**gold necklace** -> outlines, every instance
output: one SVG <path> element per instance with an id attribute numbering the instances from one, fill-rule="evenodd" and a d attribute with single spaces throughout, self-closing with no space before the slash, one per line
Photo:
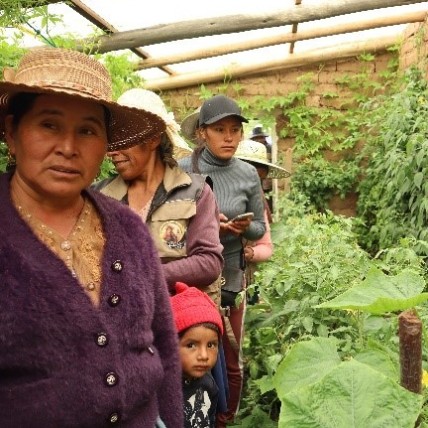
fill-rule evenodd
<path id="1" fill-rule="evenodd" d="M 63 259 L 66 265 L 74 277 L 76 277 L 76 273 L 73 266 L 73 261 L 72 252 L 75 241 L 76 238 L 81 231 L 84 224 L 91 214 L 91 206 L 85 198 L 84 201 L 84 205 L 69 235 L 65 238 L 54 229 L 43 223 L 40 219 L 33 215 L 16 200 L 16 198 L 13 198 L 15 207 L 16 207 L 20 215 L 24 220 L 36 234 L 40 240 L 44 243 L 59 256 Z M 65 256 L 58 253 L 57 249 L 58 243 L 60 249 L 65 252 Z"/>

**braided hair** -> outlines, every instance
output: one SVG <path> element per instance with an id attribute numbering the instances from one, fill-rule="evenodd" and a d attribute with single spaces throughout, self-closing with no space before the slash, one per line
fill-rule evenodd
<path id="1" fill-rule="evenodd" d="M 177 166 L 178 164 L 176 160 L 173 156 L 174 148 L 174 146 L 168 137 L 166 133 L 161 134 L 161 143 L 159 147 L 160 151 L 160 155 L 162 162 L 172 168 Z"/>

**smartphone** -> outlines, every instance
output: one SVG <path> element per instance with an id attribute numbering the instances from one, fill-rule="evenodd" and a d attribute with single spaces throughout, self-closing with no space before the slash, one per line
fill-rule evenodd
<path id="1" fill-rule="evenodd" d="M 252 212 L 245 212 L 247 213 L 240 214 L 233 218 L 231 221 L 234 222 L 239 220 L 248 219 L 252 220 L 254 216 L 254 213 Z"/>

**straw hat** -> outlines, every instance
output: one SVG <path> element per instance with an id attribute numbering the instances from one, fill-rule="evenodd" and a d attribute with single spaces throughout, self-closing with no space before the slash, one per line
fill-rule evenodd
<path id="1" fill-rule="evenodd" d="M 268 161 L 268 157 L 267 150 L 264 144 L 251 140 L 244 140 L 239 143 L 235 156 L 240 159 L 268 166 L 269 168 L 268 178 L 288 178 L 291 174 L 287 170 Z"/>
<path id="2" fill-rule="evenodd" d="M 174 157 L 177 159 L 188 156 L 192 153 L 192 150 L 185 140 L 179 135 L 180 127 L 174 118 L 174 114 L 172 112 L 168 112 L 164 103 L 160 97 L 155 92 L 140 88 L 135 88 L 127 91 L 119 97 L 118 102 L 119 104 L 124 106 L 146 110 L 160 117 L 164 124 L 167 136 L 174 147 Z M 135 143 L 140 145 L 141 141 Z"/>
<path id="3" fill-rule="evenodd" d="M 23 92 L 43 94 L 64 94 L 95 101 L 106 107 L 110 112 L 111 116 L 108 128 L 109 135 L 108 150 L 114 150 L 134 145 L 136 140 L 161 132 L 165 129 L 164 123 L 159 116 L 145 110 L 125 107 L 113 102 L 111 78 L 106 68 L 98 61 L 80 52 L 65 49 L 48 47 L 30 49 L 22 58 L 16 71 L 12 69 L 4 69 L 4 81 L 0 81 L 0 140 L 4 141 L 5 124 L 8 102 L 12 96 Z"/>
<path id="4" fill-rule="evenodd" d="M 198 107 L 195 111 L 184 118 L 181 124 L 181 131 L 182 133 L 189 141 L 196 142 L 195 132 L 198 127 L 199 115 L 201 107 Z"/>

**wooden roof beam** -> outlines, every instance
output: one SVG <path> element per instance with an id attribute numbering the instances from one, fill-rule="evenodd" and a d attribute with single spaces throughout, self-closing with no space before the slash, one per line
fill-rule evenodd
<path id="1" fill-rule="evenodd" d="M 297 6 L 291 5 L 270 13 L 249 15 L 233 15 L 196 20 L 184 21 L 168 24 L 164 24 L 146 28 L 128 31 L 123 31 L 107 36 L 102 36 L 97 40 L 99 53 L 145 46 L 175 40 L 179 40 L 211 35 L 226 34 L 257 29 L 276 27 L 326 18 L 352 13 L 388 7 L 421 3 L 425 0 L 342 0 L 331 2 L 320 2 L 316 5 L 303 3 Z"/>
<path id="2" fill-rule="evenodd" d="M 254 40 L 244 42 L 230 43 L 226 45 L 221 45 L 214 48 L 208 48 L 196 50 L 191 52 L 154 58 L 149 58 L 137 63 L 137 69 L 141 70 L 149 68 L 158 67 L 168 64 L 174 64 L 207 58 L 259 48 L 305 40 L 308 40 L 326 36 L 342 34 L 388 26 L 424 21 L 428 12 L 428 8 L 426 12 L 416 12 L 408 13 L 397 16 L 392 16 L 384 15 L 370 20 L 358 21 L 346 24 L 341 24 L 326 28 L 314 28 L 304 31 L 301 30 L 297 33 L 288 33 L 281 35 L 258 38 Z"/>
<path id="3" fill-rule="evenodd" d="M 381 52 L 394 45 L 398 40 L 394 37 L 386 37 L 364 42 L 356 43 L 348 43 L 328 48 L 303 53 L 293 54 L 285 58 L 244 65 L 239 65 L 233 64 L 226 68 L 198 73 L 188 73 L 177 76 L 146 81 L 144 87 L 150 90 L 168 90 L 222 81 L 226 78 L 231 79 L 279 70 L 288 69 L 323 62 L 357 56 L 366 52 Z"/>
<path id="4" fill-rule="evenodd" d="M 79 0 L 70 0 L 69 6 L 83 17 L 106 33 L 111 35 L 112 34 L 118 34 L 119 30 L 117 29 L 107 21 L 105 20 L 83 2 Z M 139 57 L 145 59 L 149 58 L 149 55 L 145 51 L 140 48 L 131 48 L 130 50 L 135 53 Z M 167 66 L 166 68 L 167 63 L 166 63 L 159 66 L 159 68 L 171 76 L 173 73 Z"/>

